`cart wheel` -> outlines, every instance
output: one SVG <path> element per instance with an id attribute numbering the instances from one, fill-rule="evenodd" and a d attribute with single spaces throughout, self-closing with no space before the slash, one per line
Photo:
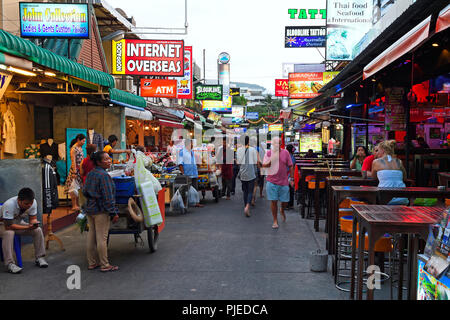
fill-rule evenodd
<path id="1" fill-rule="evenodd" d="M 220 191 L 216 188 L 214 189 L 213 190 L 213 194 L 215 198 L 215 202 L 218 203 L 220 198 Z"/>
<path id="2" fill-rule="evenodd" d="M 150 251 L 151 254 L 157 250 L 157 244 L 159 235 L 158 230 L 158 226 L 156 225 L 147 229 L 148 243 Z"/>

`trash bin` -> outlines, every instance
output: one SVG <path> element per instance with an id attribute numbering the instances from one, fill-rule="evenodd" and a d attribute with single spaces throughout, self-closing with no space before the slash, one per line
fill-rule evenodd
<path id="1" fill-rule="evenodd" d="M 310 261 L 310 270 L 314 272 L 325 272 L 327 271 L 328 263 L 328 253 L 325 251 L 321 251 L 319 248 L 319 250 L 311 252 Z"/>

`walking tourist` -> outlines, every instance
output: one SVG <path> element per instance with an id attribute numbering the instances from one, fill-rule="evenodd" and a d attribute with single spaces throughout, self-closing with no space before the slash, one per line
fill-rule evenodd
<path id="1" fill-rule="evenodd" d="M 260 165 L 260 161 L 258 153 L 255 148 L 250 146 L 249 143 L 250 139 L 249 136 L 245 136 L 245 146 L 240 147 L 237 151 L 237 163 L 239 167 L 238 177 L 241 181 L 244 200 L 244 213 L 246 217 L 250 217 L 250 205 L 252 201 L 254 186 L 256 179 L 255 165 Z"/>
<path id="2" fill-rule="evenodd" d="M 15 274 L 21 272 L 22 268 L 16 265 L 13 255 L 14 236 L 19 235 L 32 236 L 35 253 L 35 264 L 43 269 L 49 266 L 44 257 L 46 255 L 44 243 L 44 235 L 37 219 L 37 203 L 34 192 L 29 188 L 24 188 L 19 191 L 18 195 L 7 200 L 0 209 L 0 236 L 2 239 L 2 247 L 4 262 L 8 272 Z M 29 223 L 25 223 L 24 219 L 29 217 Z"/>
<path id="3" fill-rule="evenodd" d="M 379 158 L 373 161 L 371 174 L 373 178 L 377 178 L 379 182 L 378 187 L 397 188 L 401 188 L 406 187 L 404 181 L 406 178 L 406 171 L 402 163 L 395 155 L 396 140 L 388 140 L 379 144 L 378 149 L 378 156 Z M 387 205 L 407 205 L 410 201 L 406 198 L 393 198 Z"/>
<path id="4" fill-rule="evenodd" d="M 219 147 L 217 153 L 217 163 L 220 169 L 222 178 L 222 196 L 226 195 L 226 200 L 230 200 L 231 191 L 233 175 L 233 165 L 234 159 L 233 155 L 234 153 L 232 149 L 227 145 L 226 137 L 224 136 L 222 146 Z"/>
<path id="5" fill-rule="evenodd" d="M 101 272 L 115 271 L 119 269 L 118 266 L 114 266 L 109 263 L 107 249 L 107 241 L 110 225 L 110 218 L 114 224 L 119 220 L 118 211 L 115 205 L 115 185 L 112 179 L 106 170 L 110 168 L 112 162 L 107 152 L 102 151 L 92 154 L 92 160 L 96 167 L 87 175 L 86 182 L 83 189 L 83 193 L 87 200 L 85 211 L 87 215 L 89 230 L 87 240 L 87 251 L 88 269 L 93 270 L 99 268 Z"/>
<path id="6" fill-rule="evenodd" d="M 78 192 L 82 185 L 82 180 L 80 172 L 80 168 L 82 161 L 84 157 L 84 153 L 82 147 L 86 140 L 86 136 L 83 134 L 78 134 L 75 139 L 73 139 L 70 145 L 70 151 L 71 165 L 67 179 L 65 185 L 66 193 L 70 194 L 72 205 L 72 211 L 75 212 L 80 210 L 79 200 L 79 196 Z"/>
<path id="7" fill-rule="evenodd" d="M 265 180 L 264 169 L 263 169 L 258 166 L 256 166 L 256 170 L 257 170 L 256 176 L 257 176 L 253 194 L 252 202 L 252 206 L 256 205 L 255 204 L 256 199 L 257 189 L 259 187 L 260 198 L 264 198 L 263 191 Z M 259 159 L 264 159 L 265 154 L 265 150 L 263 146 L 263 143 L 261 143 L 256 147 L 259 157 Z"/>
<path id="8" fill-rule="evenodd" d="M 350 169 L 355 169 L 359 171 L 361 171 L 363 163 L 365 159 L 368 155 L 367 149 L 363 146 L 358 146 L 356 149 L 355 155 L 353 157 L 350 164 Z"/>
<path id="9" fill-rule="evenodd" d="M 273 223 L 272 228 L 276 229 L 279 227 L 277 218 L 278 212 L 278 200 L 282 203 L 280 207 L 280 211 L 283 221 L 286 221 L 286 217 L 284 211 L 284 207 L 289 201 L 289 185 L 294 186 L 294 167 L 289 152 L 283 149 L 280 149 L 280 137 L 276 137 L 272 139 L 272 143 L 271 150 L 267 151 L 266 155 L 263 162 L 263 167 L 268 168 L 267 173 L 267 183 L 266 187 L 267 191 L 267 198 L 271 203 L 271 209 L 273 217 Z M 288 168 L 289 170 L 289 174 L 290 178 L 288 178 Z"/>

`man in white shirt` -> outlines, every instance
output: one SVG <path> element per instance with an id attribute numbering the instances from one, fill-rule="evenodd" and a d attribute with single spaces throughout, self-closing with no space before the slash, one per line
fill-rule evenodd
<path id="1" fill-rule="evenodd" d="M 0 236 L 2 239 L 2 247 L 4 258 L 4 262 L 8 272 L 13 273 L 20 273 L 22 269 L 16 265 L 13 256 L 13 246 L 15 234 L 22 235 L 28 235 L 33 237 L 36 261 L 36 265 L 42 268 L 48 267 L 48 264 L 43 257 L 45 256 L 44 236 L 37 219 L 37 204 L 33 190 L 29 188 L 24 188 L 19 191 L 18 195 L 6 201 L 0 209 Z M 29 223 L 26 223 L 23 219 L 29 216 Z"/>

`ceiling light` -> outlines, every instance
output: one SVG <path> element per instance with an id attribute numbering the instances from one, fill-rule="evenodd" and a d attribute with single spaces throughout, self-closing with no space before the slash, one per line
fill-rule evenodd
<path id="1" fill-rule="evenodd" d="M 56 74 L 55 73 L 46 71 L 47 72 L 44 72 L 45 75 L 51 77 L 56 77 Z"/>
<path id="2" fill-rule="evenodd" d="M 149 127 L 147 126 L 146 125 L 145 130 L 149 130 Z"/>
<path id="3" fill-rule="evenodd" d="M 16 73 L 27 76 L 36 76 L 36 74 L 32 72 L 20 69 L 13 67 L 11 67 L 11 66 L 7 68 L 8 71 Z"/>
<path id="4" fill-rule="evenodd" d="M 376 82 L 376 79 L 372 79 L 372 82 Z"/>
<path id="5" fill-rule="evenodd" d="M 433 43 L 432 46 L 435 47 L 439 47 L 439 44 L 437 43 Z"/>

